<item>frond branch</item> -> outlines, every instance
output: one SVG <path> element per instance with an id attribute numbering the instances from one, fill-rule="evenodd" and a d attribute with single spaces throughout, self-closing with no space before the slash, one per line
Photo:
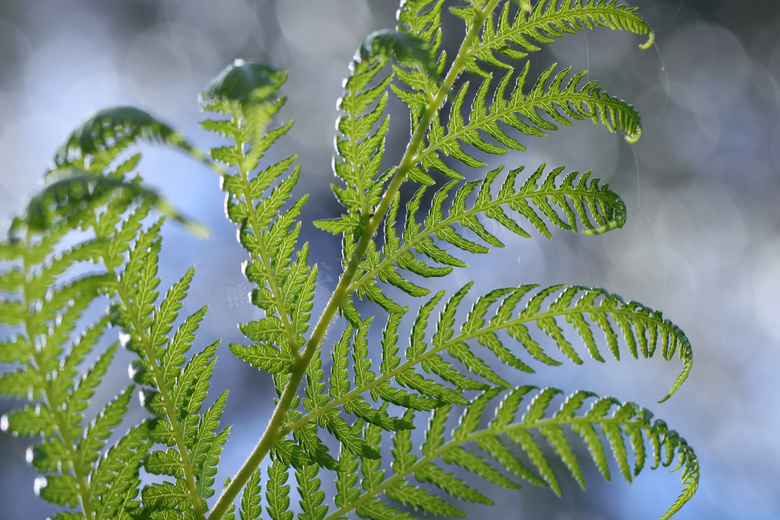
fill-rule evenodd
<path id="1" fill-rule="evenodd" d="M 252 190 L 249 177 L 250 170 L 245 161 L 239 161 L 238 165 L 241 178 L 241 186 L 248 209 L 248 215 L 249 225 L 254 235 L 264 270 L 269 273 L 274 273 L 272 256 L 263 238 L 264 227 L 258 219 L 257 211 L 254 211 Z M 294 356 L 299 356 L 299 346 L 297 342 L 297 338 L 289 318 L 289 313 L 280 287 L 275 276 L 267 276 L 266 280 L 273 295 L 279 318 L 281 319 L 288 343 Z M 240 135 L 240 121 L 233 112 L 231 120 L 236 136 Z M 245 156 L 244 145 L 237 137 L 235 147 L 236 153 L 241 156 Z M 253 149 L 250 154 L 254 153 Z"/>
<path id="2" fill-rule="evenodd" d="M 651 415 L 641 410 L 634 410 L 628 417 L 615 415 L 608 417 L 599 416 L 591 413 L 577 417 L 567 417 L 560 413 L 551 418 L 529 418 L 527 414 L 522 422 L 496 426 L 495 421 L 486 428 L 474 431 L 465 435 L 460 435 L 434 449 L 423 450 L 423 455 L 412 464 L 402 467 L 395 467 L 395 473 L 376 486 L 366 490 L 357 497 L 331 513 L 323 520 L 335 520 L 343 518 L 345 514 L 359 507 L 367 501 L 384 493 L 403 482 L 407 478 L 419 472 L 458 447 L 485 438 L 494 438 L 500 435 L 519 432 L 542 431 L 567 427 L 576 430 L 582 426 L 591 429 L 597 424 L 606 432 L 610 430 L 620 432 L 621 427 L 639 429 L 655 442 L 657 467 L 662 447 L 666 448 L 667 456 L 664 465 L 670 465 L 676 449 L 679 458 L 678 468 L 685 467 L 681 479 L 684 486 L 682 493 L 660 520 L 666 520 L 682 507 L 693 494 L 698 484 L 698 461 L 690 447 L 672 431 L 668 431 L 663 421 L 657 421 L 652 425 L 647 418 Z M 630 404 L 626 407 L 633 409 L 634 405 Z M 640 470 L 642 466 L 637 466 L 636 473 Z"/>
<path id="3" fill-rule="evenodd" d="M 638 35 L 648 35 L 648 41 L 640 46 L 644 49 L 653 44 L 653 31 L 641 16 L 636 13 L 636 9 L 623 5 L 617 5 L 617 0 L 594 1 L 590 0 L 582 4 L 580 0 L 564 0 L 560 9 L 556 9 L 557 0 L 541 0 L 529 17 L 516 16 L 513 22 L 509 21 L 508 3 L 502 12 L 496 28 L 487 25 L 480 41 L 472 47 L 473 55 L 497 66 L 501 63 L 492 56 L 492 52 L 505 53 L 514 58 L 522 57 L 528 53 L 540 49 L 525 39 L 534 39 L 543 43 L 550 43 L 553 38 L 574 33 L 585 28 L 591 29 L 596 25 L 607 27 L 616 30 L 627 30 Z M 521 47 L 521 52 L 510 48 L 509 42 Z"/>
<path id="4" fill-rule="evenodd" d="M 135 334 L 140 341 L 141 347 L 148 360 L 156 386 L 160 393 L 168 421 L 170 422 L 177 448 L 180 454 L 183 472 L 188 486 L 189 497 L 196 519 L 205 520 L 204 508 L 198 493 L 198 487 L 193 466 L 189 456 L 186 441 L 182 427 L 178 419 L 178 413 L 156 355 L 154 346 L 147 330 L 143 324 L 143 318 L 136 311 L 136 307 L 122 282 L 119 270 L 119 266 L 115 264 L 115 258 L 110 248 L 110 241 L 104 236 L 100 236 L 100 226 L 95 222 L 95 229 L 99 239 L 106 239 L 103 248 L 103 260 L 108 272 L 115 280 L 113 284 L 117 294 L 126 310 Z"/>
<path id="5" fill-rule="evenodd" d="M 88 469 L 82 465 L 76 445 L 75 439 L 72 434 L 72 428 L 61 405 L 62 399 L 58 397 L 53 385 L 53 380 L 42 373 L 41 382 L 44 387 L 44 393 L 46 401 L 55 421 L 57 430 L 67 450 L 67 457 L 76 478 L 78 491 L 84 516 L 89 520 L 95 518 L 95 511 L 91 497 L 91 490 L 88 480 Z M 23 248 L 23 264 L 25 272 L 25 278 L 29 279 L 33 263 L 29 261 L 28 253 L 32 246 L 31 235 L 28 231 L 25 238 L 27 247 Z M 24 323 L 27 336 L 32 342 L 36 335 L 33 317 L 29 313 L 25 313 Z M 31 354 L 31 361 L 35 362 L 36 367 L 41 368 L 45 366 L 40 349 L 34 348 Z M 29 285 L 25 283 L 23 291 L 23 300 L 25 308 L 29 308 L 33 298 L 29 291 Z M 63 474 L 68 468 L 62 468 Z"/>

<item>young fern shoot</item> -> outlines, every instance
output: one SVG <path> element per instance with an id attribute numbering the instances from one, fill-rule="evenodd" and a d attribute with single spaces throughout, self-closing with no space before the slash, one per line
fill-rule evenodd
<path id="1" fill-rule="evenodd" d="M 586 73 L 552 65 L 533 79 L 529 59 L 545 45 L 596 26 L 631 32 L 652 42 L 653 32 L 635 9 L 611 0 L 543 0 L 535 3 L 487 0 L 403 0 L 395 28 L 370 34 L 355 53 L 338 107 L 333 193 L 345 209 L 340 217 L 316 221 L 317 228 L 341 237 L 343 273 L 318 319 L 312 317 L 318 270 L 300 239 L 304 198 L 291 196 L 302 175 L 295 156 L 270 161 L 266 152 L 291 129 L 292 123 L 278 124 L 286 73 L 268 64 L 238 59 L 209 84 L 199 100 L 208 117 L 201 126 L 227 141 L 204 155 L 170 127 L 137 108 L 121 107 L 98 112 L 73 133 L 56 155 L 44 189 L 14 221 L 7 240 L 0 244 L 1 393 L 28 401 L 1 419 L 1 428 L 15 435 L 40 437 L 28 457 L 40 476 L 35 485 L 40 497 L 63 508 L 55 519 L 340 519 L 405 520 L 415 515 L 464 516 L 462 501 L 491 505 L 489 485 L 476 485 L 473 476 L 512 490 L 527 482 L 563 493 L 551 459 L 558 459 L 584 489 L 584 467 L 572 441 L 580 438 L 600 474 L 608 481 L 616 470 L 630 483 L 647 466 L 681 469 L 682 493 L 660 518 L 668 519 L 694 495 L 700 477 L 697 456 L 683 438 L 643 407 L 579 389 L 554 406 L 562 390 L 527 386 L 522 377 L 539 365 L 582 364 L 584 355 L 602 363 L 608 357 L 681 359 L 683 368 L 664 400 L 680 388 L 692 367 L 692 348 L 684 332 L 659 312 L 606 291 L 582 286 L 521 284 L 476 295 L 472 284 L 433 293 L 424 281 L 468 268 L 461 251 L 479 255 L 504 245 L 495 230 L 498 226 L 523 238 L 552 237 L 552 228 L 596 234 L 621 228 L 627 219 L 624 201 L 592 174 L 542 164 L 526 171 L 511 158 L 531 146 L 530 139 L 586 119 L 633 142 L 641 136 L 640 117 L 631 105 L 603 91 Z M 134 175 L 141 155 L 126 153 L 141 141 L 161 142 L 208 164 L 220 176 L 228 215 L 249 258 L 243 266 L 260 318 L 238 325 L 247 341 L 228 345 L 233 355 L 273 377 L 276 407 L 240 470 L 221 487 L 214 485 L 217 466 L 232 425 L 220 425 L 228 393 L 208 395 L 219 343 L 195 350 L 196 332 L 208 308 L 178 319 L 195 271 L 191 268 L 160 298 L 161 214 L 200 230 Z M 90 420 L 83 414 L 120 346 L 134 353 L 131 384 Z M 384 156 L 386 135 L 398 129 L 387 108 L 392 95 L 410 111 L 409 140 L 397 163 Z M 441 47 L 444 8 L 465 24 L 465 35 L 452 57 Z M 150 415 L 108 448 L 136 392 Z M 105 304 L 106 314 L 79 331 L 89 308 Z M 504 165 L 488 169 L 484 156 L 504 156 Z M 338 341 L 326 342 L 326 330 L 340 326 Z M 410 199 L 400 196 L 404 183 L 417 187 Z M 414 429 L 425 429 L 418 447 L 411 441 Z M 289 478 L 296 479 L 298 503 L 293 503 Z M 108 328 L 119 341 L 103 347 Z M 333 497 L 321 484 L 335 482 Z"/>

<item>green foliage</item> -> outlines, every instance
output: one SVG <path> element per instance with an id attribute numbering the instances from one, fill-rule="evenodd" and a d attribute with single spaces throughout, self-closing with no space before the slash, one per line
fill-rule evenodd
<path id="1" fill-rule="evenodd" d="M 308 520 L 332 520 L 357 516 L 378 520 L 405 520 L 416 514 L 465 517 L 460 501 L 491 505 L 490 484 L 512 489 L 531 483 L 561 494 L 559 465 L 584 489 L 587 457 L 607 481 L 615 471 L 631 483 L 645 467 L 681 469 L 682 493 L 662 518 L 669 518 L 693 496 L 700 478 L 697 457 L 685 440 L 641 406 L 579 390 L 561 400 L 562 390 L 522 385 L 523 376 L 541 365 L 582 364 L 585 355 L 600 363 L 608 357 L 682 359 L 682 371 L 664 400 L 680 388 L 692 367 L 692 349 L 684 332 L 659 312 L 598 288 L 522 285 L 475 294 L 473 281 L 457 290 L 432 293 L 425 280 L 467 268 L 468 253 L 483 254 L 502 246 L 500 227 L 522 238 L 553 237 L 553 229 L 597 234 L 623 227 L 627 210 L 621 198 L 591 174 L 543 165 L 531 170 L 507 164 L 482 173 L 486 154 L 510 159 L 556 128 L 586 119 L 635 141 L 641 134 L 641 119 L 631 105 L 602 91 L 595 81 L 581 84 L 587 73 L 550 66 L 532 81 L 528 56 L 545 44 L 597 26 L 653 37 L 652 31 L 634 9 L 609 0 L 520 1 L 472 0 L 450 10 L 465 23 L 467 33 L 452 58 L 442 46 L 442 0 L 406 0 L 400 4 L 397 28 L 370 34 L 357 50 L 338 105 L 333 193 L 344 208 L 343 215 L 314 224 L 342 238 L 343 272 L 318 320 L 312 320 L 318 270 L 300 238 L 305 197 L 292 196 L 302 174 L 294 156 L 270 159 L 267 152 L 293 125 L 278 123 L 286 72 L 259 62 L 238 59 L 207 86 L 199 101 L 209 116 L 201 126 L 226 140 L 207 155 L 195 149 L 174 129 L 139 109 L 122 107 L 101 111 L 82 124 L 56 153 L 46 185 L 11 226 L 8 239 L 0 244 L 1 393 L 25 401 L 0 422 L 12 435 L 38 437 L 27 458 L 40 475 L 34 486 L 41 498 L 62 508 L 59 519 L 236 519 Z M 181 150 L 220 174 L 228 215 L 249 258 L 243 267 L 261 318 L 238 325 L 247 342 L 229 345 L 232 354 L 273 377 L 277 405 L 262 436 L 239 471 L 220 488 L 214 481 L 231 425 L 220 425 L 228 394 L 209 395 L 219 342 L 194 348 L 207 307 L 180 316 L 195 271 L 191 268 L 161 296 L 159 269 L 165 215 L 195 228 L 135 174 L 141 157 L 127 150 L 146 140 Z M 130 384 L 88 418 L 88 405 L 108 386 L 110 365 L 120 345 L 133 353 Z M 396 161 L 385 156 L 391 94 L 409 109 L 411 134 L 403 155 Z M 138 425 L 127 424 L 131 397 L 138 393 L 147 415 Z M 336 342 L 325 342 L 329 327 L 341 327 Z M 411 196 L 401 196 L 404 182 L 418 185 Z"/>

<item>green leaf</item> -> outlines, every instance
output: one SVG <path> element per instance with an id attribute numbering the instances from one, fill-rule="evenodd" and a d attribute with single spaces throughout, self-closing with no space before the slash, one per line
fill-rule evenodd
<path id="1" fill-rule="evenodd" d="M 512 19 L 510 2 L 505 2 L 497 17 L 493 11 L 489 14 L 479 41 L 470 48 L 477 59 L 495 67 L 506 68 L 510 66 L 497 58 L 520 59 L 526 57 L 528 53 L 540 50 L 539 44 L 547 44 L 566 35 L 600 26 L 612 29 L 629 31 L 635 34 L 649 36 L 648 41 L 640 46 L 647 49 L 652 44 L 654 37 L 652 29 L 642 17 L 636 12 L 636 8 L 618 4 L 616 0 L 587 0 L 583 2 L 565 2 L 559 3 L 539 1 L 528 17 L 518 13 Z"/>
<path id="2" fill-rule="evenodd" d="M 173 483 L 168 482 L 156 483 L 152 483 L 142 489 L 142 495 L 143 503 L 153 510 L 176 509 L 184 510 L 190 506 L 188 491 L 184 480 L 180 479 Z"/>
<path id="3" fill-rule="evenodd" d="M 122 391 L 116 398 L 107 405 L 103 409 L 96 419 L 85 429 L 82 439 L 78 442 L 77 449 L 78 455 L 80 460 L 83 465 L 91 465 L 97 460 L 113 430 L 122 420 L 127 412 L 130 399 L 131 399 L 134 387 L 130 386 Z"/>
<path id="4" fill-rule="evenodd" d="M 81 168 L 100 173 L 127 147 L 140 140 L 158 142 L 178 149 L 199 160 L 203 158 L 202 154 L 195 149 L 183 138 L 182 134 L 158 120 L 145 111 L 129 106 L 118 106 L 97 112 L 81 124 L 58 150 L 54 158 L 54 167 L 52 171 L 65 169 L 69 167 Z"/>
<path id="5" fill-rule="evenodd" d="M 449 156 L 472 168 L 482 168 L 486 164 L 475 159 L 462 146 L 469 145 L 489 154 L 505 154 L 508 149 L 525 150 L 524 146 L 500 127 L 498 123 L 515 129 L 525 135 L 542 136 L 561 125 L 570 126 L 573 120 L 590 119 L 596 124 L 600 123 L 610 132 L 622 131 L 632 141 L 638 140 L 641 133 L 640 117 L 632 106 L 603 92 L 596 82 L 590 81 L 580 88 L 579 83 L 586 77 L 586 71 L 576 74 L 566 81 L 570 68 L 553 75 L 555 64 L 542 73 L 528 94 L 524 94 L 523 90 L 529 69 L 527 62 L 510 93 L 506 91 L 512 72 L 507 72 L 497 86 L 489 106 L 487 98 L 492 77 L 489 73 L 478 90 L 467 119 L 463 115 L 465 98 L 468 86 L 464 84 L 452 103 L 446 128 L 439 119 L 433 118 L 428 135 L 429 146 L 417 155 L 424 169 L 437 169 L 446 175 L 459 178 L 449 173 L 452 169 L 442 166 L 441 157 Z M 498 146 L 483 138 L 483 134 L 493 138 L 504 146 Z M 548 116 L 551 121 L 542 117 L 540 113 Z"/>
<path id="6" fill-rule="evenodd" d="M 79 496 L 78 491 L 78 485 L 75 477 L 68 475 L 61 476 L 57 475 L 48 475 L 44 477 L 37 477 L 35 484 L 35 488 L 38 495 L 43 499 L 53 504 L 60 506 L 67 506 L 74 509 L 78 503 Z"/>
<path id="7" fill-rule="evenodd" d="M 268 484 L 266 488 L 266 498 L 268 505 L 267 513 L 272 520 L 292 520 L 294 515 L 290 507 L 290 497 L 289 499 L 290 486 L 286 484 L 288 479 L 288 468 L 284 463 L 279 460 L 275 460 L 269 468 Z"/>
<path id="8" fill-rule="evenodd" d="M 326 516 L 328 509 L 328 505 L 322 505 L 325 497 L 324 491 L 320 489 L 321 485 L 321 480 L 317 477 L 319 470 L 318 465 L 310 465 L 296 471 L 296 478 L 298 485 L 298 489 L 302 511 L 300 518 L 303 520 L 321 520 Z"/>
<path id="9" fill-rule="evenodd" d="M 237 59 L 212 80 L 200 96 L 201 107 L 205 109 L 220 103 L 237 103 L 247 107 L 255 107 L 271 100 L 286 78 L 286 72 L 267 64 L 252 60 Z M 223 132 L 228 133 L 225 125 L 217 127 Z"/>
<path id="10" fill-rule="evenodd" d="M 261 492 L 262 488 L 261 481 L 262 473 L 259 467 L 252 475 L 244 489 L 241 500 L 241 504 L 239 512 L 241 520 L 259 520 L 262 514 L 261 497 Z"/>
<path id="11" fill-rule="evenodd" d="M 276 348 L 263 343 L 257 343 L 249 347 L 233 344 L 229 346 L 232 353 L 237 357 L 245 361 L 252 366 L 261 370 L 273 373 L 288 373 L 292 372 L 294 360 Z"/>
<path id="12" fill-rule="evenodd" d="M 150 341 L 155 348 L 163 345 L 166 340 L 162 337 L 169 333 L 172 328 L 172 323 L 178 318 L 178 312 L 183 305 L 182 300 L 185 298 L 194 274 L 194 269 L 192 266 L 180 280 L 173 285 L 166 294 L 165 298 L 158 308 L 154 312 L 155 317 L 150 332 Z"/>
<path id="13" fill-rule="evenodd" d="M 430 52 L 428 44 L 425 40 L 413 34 L 404 31 L 394 30 L 381 30 L 370 34 L 362 43 L 356 54 L 363 61 L 369 61 L 377 57 L 385 58 L 393 56 L 402 64 L 411 64 L 418 67 L 435 81 L 440 84 L 442 80 L 439 76 L 435 61 Z"/>
<path id="14" fill-rule="evenodd" d="M 152 474 L 173 476 L 179 478 L 184 478 L 183 464 L 181 456 L 177 450 L 171 448 L 163 452 L 158 450 L 152 452 L 144 464 L 145 470 Z"/>

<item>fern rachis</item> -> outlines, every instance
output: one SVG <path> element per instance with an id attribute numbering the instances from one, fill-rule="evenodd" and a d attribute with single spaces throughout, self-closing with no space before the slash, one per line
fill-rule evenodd
<path id="1" fill-rule="evenodd" d="M 56 518 L 235 518 L 238 498 L 240 519 L 341 518 L 351 513 L 378 520 L 410 518 L 409 508 L 440 516 L 464 515 L 451 498 L 491 505 L 487 492 L 459 476 L 466 472 L 513 490 L 524 481 L 562 491 L 548 458 L 558 458 L 582 487 L 585 475 L 570 440 L 579 437 L 604 479 L 611 478 L 608 450 L 622 476 L 630 483 L 646 464 L 682 467 L 683 492 L 663 518 L 673 515 L 692 495 L 698 483 L 698 462 L 688 443 L 642 407 L 583 391 L 573 392 L 555 412 L 550 405 L 562 391 L 522 385 L 522 375 L 537 365 L 583 364 L 582 352 L 600 362 L 606 358 L 597 336 L 600 332 L 611 356 L 681 358 L 684 367 L 665 400 L 677 390 L 691 370 L 692 350 L 685 333 L 658 312 L 598 288 L 521 285 L 473 296 L 473 284 L 432 294 L 424 280 L 468 268 L 458 251 L 485 254 L 504 243 L 484 223 L 490 221 L 522 237 L 551 236 L 551 227 L 594 234 L 620 228 L 626 220 L 625 203 L 591 174 L 542 165 L 530 171 L 510 165 L 512 155 L 528 148 L 522 141 L 586 119 L 635 141 L 642 134 L 639 116 L 630 105 L 602 91 L 595 81 L 580 85 L 586 73 L 547 67 L 530 87 L 528 57 L 543 45 L 598 25 L 652 37 L 652 31 L 635 11 L 612 0 L 520 2 L 473 0 L 452 9 L 467 31 L 452 59 L 442 48 L 442 0 L 405 0 L 399 9 L 397 29 L 372 33 L 357 50 L 339 107 L 333 193 L 345 209 L 342 217 L 314 222 L 322 229 L 342 237 L 344 270 L 319 319 L 311 320 L 318 269 L 309 262 L 309 244 L 299 244 L 303 198 L 291 198 L 301 173 L 294 156 L 271 162 L 265 153 L 293 124 L 273 125 L 283 107 L 284 71 L 258 62 L 238 60 L 206 86 L 200 105 L 211 116 L 201 125 L 230 141 L 204 155 L 177 132 L 143 111 L 126 106 L 105 110 L 88 119 L 58 151 L 45 188 L 13 223 L 8 240 L 0 245 L 0 320 L 13 331 L 1 344 L 0 360 L 10 368 L 0 375 L 0 391 L 32 402 L 2 419 L 3 430 L 43 437 L 34 450 L 33 464 L 42 475 L 37 487 L 44 499 L 67 508 Z M 163 143 L 206 163 L 221 176 L 227 215 L 249 257 L 243 272 L 256 287 L 251 298 L 261 317 L 238 326 L 248 342 L 228 346 L 234 355 L 273 377 L 277 404 L 256 447 L 214 502 L 216 467 L 232 426 L 219 425 L 228 394 L 208 396 L 218 342 L 192 352 L 206 307 L 178 320 L 194 272 L 191 268 L 161 297 L 158 290 L 162 219 L 151 220 L 154 209 L 198 229 L 131 173 L 141 158 L 126 151 L 144 139 Z M 119 393 L 89 425 L 82 413 L 119 345 L 111 344 L 90 369 L 81 369 L 109 325 L 118 331 L 122 344 L 137 356 L 130 371 L 136 384 Z M 394 95 L 409 108 L 412 132 L 402 157 L 383 172 L 386 135 L 395 128 L 388 115 L 388 96 Z M 137 391 L 151 416 L 105 449 Z M 74 327 L 90 304 L 108 299 L 108 314 L 80 333 Z M 482 180 L 466 181 L 464 172 L 486 167 L 471 151 L 504 157 L 508 164 L 483 173 Z M 325 335 L 340 314 L 341 337 L 330 345 Z M 300 499 L 297 510 L 291 503 L 289 476 L 294 473 Z M 337 484 L 331 506 L 321 485 L 325 478 Z M 425 428 L 425 439 L 417 450 L 411 441 L 413 430 Z M 420 185 L 407 201 L 399 191 L 405 182 Z M 77 278 L 68 275 L 72 266 L 87 266 L 91 274 Z M 447 435 L 446 425 L 459 409 L 459 425 Z M 390 452 L 379 447 L 383 434 L 393 439 Z M 142 485 L 143 473 L 160 477 Z M 517 369 L 497 374 L 497 364 Z M 323 355 L 334 361 L 326 372 Z"/>

